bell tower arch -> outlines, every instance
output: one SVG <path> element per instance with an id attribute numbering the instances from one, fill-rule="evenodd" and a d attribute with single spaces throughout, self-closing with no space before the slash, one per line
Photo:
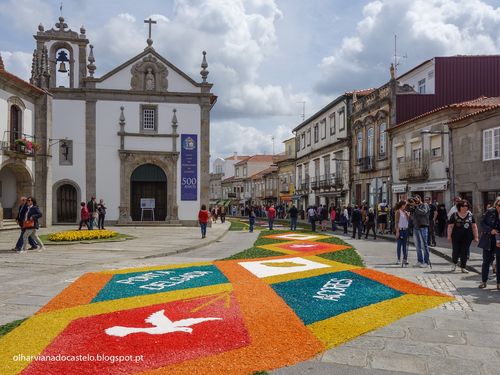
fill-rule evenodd
<path id="1" fill-rule="evenodd" d="M 46 30 L 41 23 L 38 27 L 38 31 L 34 37 L 36 41 L 36 49 L 34 50 L 30 83 L 42 88 L 48 89 L 64 87 L 67 88 L 81 88 L 85 86 L 85 78 L 92 77 L 95 70 L 94 59 L 92 48 L 86 36 L 86 31 L 83 25 L 80 29 L 80 33 L 70 30 L 65 22 L 65 19 L 61 16 L 53 29 Z"/>

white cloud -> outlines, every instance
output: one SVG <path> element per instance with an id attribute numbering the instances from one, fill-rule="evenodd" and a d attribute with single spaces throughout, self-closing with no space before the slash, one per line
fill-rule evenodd
<path id="1" fill-rule="evenodd" d="M 272 155 L 273 147 L 273 136 L 275 137 L 274 142 L 274 146 L 275 154 L 282 153 L 283 149 L 282 141 L 292 137 L 291 128 L 284 125 L 275 126 L 273 129 L 261 130 L 251 126 L 246 126 L 234 121 L 213 121 L 211 124 L 211 159 L 214 160 L 218 157 L 224 157 L 229 156 L 236 152 L 241 155 L 265 154 Z"/>
<path id="2" fill-rule="evenodd" d="M 53 21 L 53 15 L 52 10 L 54 7 L 50 5 L 45 1 L 41 0 L 7 0 L 9 1 L 2 0 L 0 8 L 0 16 L 2 16 L 9 20 L 15 28 L 24 32 L 27 30 L 35 30 L 40 23 L 48 23 Z"/>
<path id="3" fill-rule="evenodd" d="M 355 34 L 344 38 L 339 49 L 323 58 L 319 66 L 323 74 L 323 78 L 314 85 L 318 93 L 330 94 L 349 90 L 377 86 L 389 78 L 389 67 L 393 59 L 393 41 L 394 33 L 398 34 L 398 49 L 400 53 L 407 52 L 409 59 L 398 69 L 402 72 L 431 57 L 460 54 L 498 54 L 500 50 L 500 7 L 495 8 L 481 0 L 377 0 L 369 3 L 364 7 L 362 19 L 358 22 Z"/>
<path id="4" fill-rule="evenodd" d="M 6 70 L 11 73 L 27 81 L 28 81 L 31 76 L 31 72 L 32 54 L 16 51 L 18 52 L 0 51 L 1 55 L 5 65 Z"/>

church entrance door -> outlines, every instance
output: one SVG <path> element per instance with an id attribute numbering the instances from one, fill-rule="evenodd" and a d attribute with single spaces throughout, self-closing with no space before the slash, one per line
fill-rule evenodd
<path id="1" fill-rule="evenodd" d="M 166 219 L 167 207 L 167 178 L 163 170 L 158 166 L 151 164 L 145 164 L 136 168 L 133 172 L 131 178 L 131 216 L 133 221 L 141 221 L 141 199 L 151 198 L 155 198 L 155 207 L 154 212 L 156 221 L 163 221 Z M 144 213 L 144 220 L 151 220 L 151 213 L 148 211 Z"/>
<path id="2" fill-rule="evenodd" d="M 77 191 L 75 187 L 69 184 L 64 184 L 57 189 L 57 223 L 75 223 L 77 220 L 77 209 L 79 206 L 77 199 Z"/>

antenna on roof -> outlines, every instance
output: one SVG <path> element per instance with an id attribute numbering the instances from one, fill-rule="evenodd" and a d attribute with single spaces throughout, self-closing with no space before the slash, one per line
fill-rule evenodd
<path id="1" fill-rule="evenodd" d="M 300 101 L 302 102 L 297 102 L 297 104 L 302 104 L 302 112 L 301 116 L 302 118 L 302 122 L 305 121 L 305 107 L 306 101 Z"/>
<path id="2" fill-rule="evenodd" d="M 275 137 L 273 134 L 272 139 L 272 154 L 274 157 L 275 153 Z"/>
<path id="3" fill-rule="evenodd" d="M 408 57 L 406 53 L 406 51 L 402 56 L 397 54 L 397 34 L 394 34 L 394 67 L 396 74 L 398 70 L 398 66 L 400 65 L 400 58 L 407 59 Z M 397 74 L 394 75 L 397 77 Z"/>
<path id="4" fill-rule="evenodd" d="M 59 6 L 60 12 L 60 16 L 62 17 L 63 12 L 62 14 L 63 8 L 63 1 L 60 2 L 60 8 Z"/>

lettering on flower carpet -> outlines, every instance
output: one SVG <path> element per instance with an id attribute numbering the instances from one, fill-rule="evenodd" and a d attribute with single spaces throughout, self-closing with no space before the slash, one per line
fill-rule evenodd
<path id="1" fill-rule="evenodd" d="M 333 301 L 339 301 L 340 297 L 345 296 L 346 289 L 352 284 L 353 280 L 351 279 L 341 279 L 333 278 L 327 282 L 313 297 L 314 298 Z"/>
<path id="2" fill-rule="evenodd" d="M 91 302 L 97 302 L 121 298 L 175 290 L 179 290 L 210 285 L 214 285 L 228 282 L 226 277 L 213 265 L 207 266 L 199 266 L 183 268 L 159 270 L 144 272 L 113 275 L 113 277 Z"/>

